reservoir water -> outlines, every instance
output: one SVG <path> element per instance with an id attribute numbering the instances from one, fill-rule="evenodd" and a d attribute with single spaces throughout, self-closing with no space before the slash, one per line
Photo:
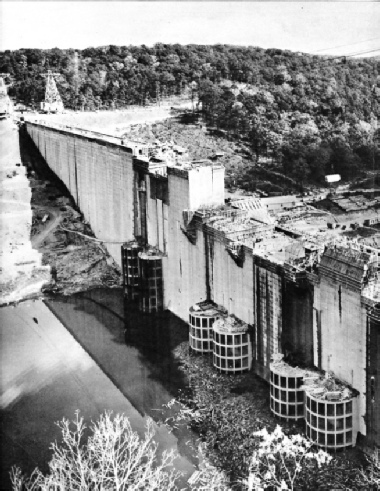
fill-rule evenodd
<path id="1" fill-rule="evenodd" d="M 28 474 L 37 466 L 45 472 L 51 454 L 49 447 L 52 441 L 60 439 L 60 430 L 54 423 L 64 418 L 73 419 L 77 409 L 89 424 L 105 410 L 127 414 L 135 431 L 142 435 L 148 416 L 155 420 L 156 438 L 160 450 L 174 448 L 178 454 L 175 464 L 176 469 L 185 473 L 182 486 L 195 469 L 198 459 L 193 447 L 196 436 L 186 428 L 170 430 L 158 421 L 172 414 L 173 410 L 162 407 L 187 385 L 172 354 L 172 349 L 187 338 L 187 325 L 170 313 L 157 317 L 136 313 L 124 300 L 121 290 L 98 289 L 68 297 L 24 302 L 16 306 L 0 308 L 1 360 L 1 478 L 0 489 L 10 489 L 8 471 L 12 465 L 19 465 Z"/>

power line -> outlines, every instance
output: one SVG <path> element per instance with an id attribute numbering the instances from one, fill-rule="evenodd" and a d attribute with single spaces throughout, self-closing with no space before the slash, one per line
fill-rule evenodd
<path id="1" fill-rule="evenodd" d="M 67 232 L 77 234 L 84 237 L 89 240 L 91 240 L 95 242 L 105 243 L 112 244 L 121 244 L 125 243 L 125 239 L 124 241 L 117 241 L 98 239 L 99 238 L 89 236 L 78 231 L 66 228 L 62 226 L 59 226 L 58 228 Z"/>
<path id="2" fill-rule="evenodd" d="M 365 54 L 374 52 L 379 51 L 380 51 L 380 47 L 374 49 L 361 51 L 353 53 L 351 53 L 347 55 L 341 55 L 348 57 L 357 56 L 361 54 Z"/>
<path id="3" fill-rule="evenodd" d="M 373 38 L 365 40 L 352 43 L 346 44 L 341 45 L 332 47 L 319 50 L 316 50 L 315 53 L 326 51 L 333 49 L 349 46 L 366 42 L 380 39 L 378 36 L 377 38 Z"/>
<path id="4" fill-rule="evenodd" d="M 366 54 L 380 51 L 380 47 L 375 49 L 369 50 L 360 51 L 347 54 L 337 55 L 338 56 L 320 55 L 323 56 L 328 56 L 328 58 L 326 59 L 322 59 L 321 62 L 329 62 L 338 59 L 343 59 L 350 58 L 364 54 Z"/>

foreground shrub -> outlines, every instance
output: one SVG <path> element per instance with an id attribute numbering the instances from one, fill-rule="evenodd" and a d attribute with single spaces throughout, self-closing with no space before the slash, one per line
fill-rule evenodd
<path id="1" fill-rule="evenodd" d="M 292 490 L 300 487 L 303 472 L 310 471 L 310 467 L 316 467 L 320 468 L 330 462 L 332 458 L 329 454 L 322 450 L 312 451 L 313 444 L 301 435 L 286 436 L 279 425 L 273 432 L 269 433 L 265 428 L 259 431 L 255 432 L 255 436 L 260 438 L 258 449 L 253 453 L 250 466 L 249 476 L 246 482 L 249 491 L 267 489 Z"/>
<path id="2" fill-rule="evenodd" d="M 23 476 L 19 468 L 13 468 L 11 472 L 11 480 L 14 491 L 26 490 L 30 491 L 41 490 L 70 491 L 94 489 L 111 490 L 177 490 L 176 483 L 180 473 L 168 469 L 173 463 L 176 456 L 174 451 L 164 451 L 160 460 L 157 459 L 157 443 L 153 442 L 154 431 L 152 419 L 148 419 L 144 438 L 140 438 L 137 433 L 133 431 L 129 420 L 126 416 L 118 414 L 113 418 L 110 413 L 103 414 L 97 422 L 92 424 L 87 442 L 84 442 L 84 433 L 86 429 L 83 418 L 77 413 L 73 423 L 66 419 L 57 423 L 62 432 L 62 443 L 52 443 L 53 456 L 49 464 L 49 474 L 43 475 L 37 468 L 28 479 Z"/>

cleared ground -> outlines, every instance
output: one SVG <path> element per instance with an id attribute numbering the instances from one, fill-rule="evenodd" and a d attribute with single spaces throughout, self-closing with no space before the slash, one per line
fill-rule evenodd
<path id="1" fill-rule="evenodd" d="M 62 114 L 49 114 L 27 113 L 24 118 L 32 121 L 36 120 L 56 123 L 74 127 L 83 128 L 113 135 L 121 135 L 129 125 L 149 123 L 166 119 L 170 117 L 172 105 L 166 103 L 164 105 L 152 107 L 141 107 L 137 106 L 130 109 L 109 111 L 89 111 L 91 112 L 67 111 Z M 175 105 L 176 108 L 191 108 L 191 103 L 186 101 Z"/>

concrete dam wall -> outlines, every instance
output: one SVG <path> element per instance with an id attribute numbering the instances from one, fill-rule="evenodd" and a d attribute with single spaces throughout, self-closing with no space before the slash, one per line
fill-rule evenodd
<path id="1" fill-rule="evenodd" d="M 349 387 L 354 401 L 352 428 L 346 428 L 341 419 L 335 424 L 336 434 L 314 426 L 317 416 L 313 415 L 309 425 L 311 438 L 319 438 L 324 445 L 340 448 L 354 444 L 359 431 L 373 445 L 380 445 L 380 397 L 379 384 L 380 360 L 378 342 L 380 311 L 376 292 L 380 292 L 377 267 L 371 254 L 334 246 L 307 242 L 279 228 L 259 199 L 254 197 L 238 197 L 224 200 L 224 168 L 216 162 L 189 160 L 180 148 L 171 143 L 123 142 L 119 139 L 84 131 L 27 122 L 26 129 L 50 167 L 65 184 L 98 238 L 102 240 L 117 264 L 122 265 L 126 291 L 130 298 L 139 298 L 141 310 L 151 312 L 165 307 L 189 324 L 193 348 L 205 353 L 214 341 L 213 363 L 216 369 L 238 371 L 252 366 L 255 372 L 268 381 L 273 381 L 272 360 L 282 354 L 287 363 L 329 373 L 328 377 L 320 376 L 321 385 L 314 393 L 325 394 L 329 385 L 343 389 L 330 392 L 337 397 L 346 397 L 343 387 Z M 291 401 L 278 399 L 273 401 L 276 413 L 291 417 L 287 406 Z M 214 339 L 210 338 L 210 320 L 219 314 L 224 321 L 219 322 Z M 346 386 L 326 380 L 335 376 Z M 353 407 L 350 401 L 336 410 Z M 224 336 L 226 325 L 232 334 Z M 249 332 L 249 349 L 245 344 Z M 250 355 L 249 363 L 243 356 Z"/>
<path id="2" fill-rule="evenodd" d="M 107 249 L 119 266 L 121 265 L 120 247 L 122 243 L 133 239 L 134 235 L 133 198 L 133 183 L 132 150 L 125 147 L 81 134 L 57 129 L 51 129 L 41 125 L 28 123 L 26 129 L 49 166 L 64 183 L 86 219 L 90 224 L 97 238 L 103 240 Z"/>

